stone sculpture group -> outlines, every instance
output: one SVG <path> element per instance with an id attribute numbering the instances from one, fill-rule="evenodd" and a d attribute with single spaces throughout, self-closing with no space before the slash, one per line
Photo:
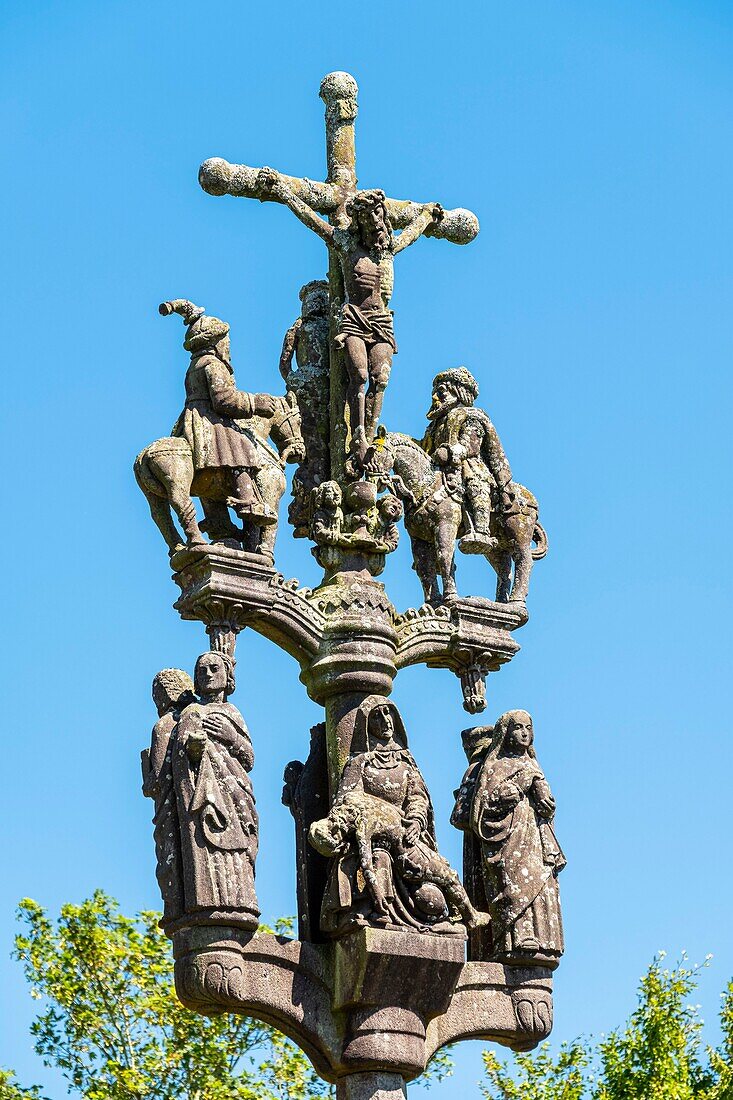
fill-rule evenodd
<path id="1" fill-rule="evenodd" d="M 164 668 L 152 682 L 158 718 L 143 758 L 144 793 L 155 801 L 154 835 L 165 932 L 173 939 L 178 996 L 201 1013 L 240 1012 L 277 1025 L 303 1047 L 324 1079 L 336 1081 L 341 1100 L 396 1100 L 439 1047 L 460 1038 L 487 1037 L 517 1049 L 530 1049 L 550 1032 L 552 973 L 564 950 L 557 877 L 566 863 L 553 828 L 555 801 L 535 753 L 532 718 L 520 709 L 462 733 L 469 766 L 457 790 L 451 823 L 465 835 L 462 878 L 439 852 L 432 801 L 418 763 L 427 743 L 418 732 L 410 748 L 403 718 L 389 697 L 397 670 L 415 663 L 452 670 L 461 680 L 464 707 L 473 714 L 486 708 L 485 679 L 518 651 L 511 633 L 525 623 L 531 567 L 548 549 L 535 497 L 514 478 L 496 429 L 480 405 L 477 378 L 464 366 L 443 367 L 433 377 L 425 433 L 420 440 L 386 427 L 384 399 L 397 346 L 391 310 L 394 256 L 423 235 L 465 245 L 479 230 L 471 212 L 390 199 L 381 190 L 357 190 L 354 145 L 357 88 L 349 74 L 331 73 L 320 86 L 326 110 L 328 177 L 324 184 L 212 159 L 199 170 L 203 190 L 281 203 L 326 243 L 329 273 L 300 288 L 301 315 L 286 332 L 279 361 L 284 395 L 239 390 L 231 361 L 228 324 L 185 298 L 162 302 L 159 313 L 185 322 L 185 404 L 169 436 L 148 445 L 135 461 L 135 475 L 169 551 L 182 617 L 204 622 L 210 640 L 193 673 Z M 255 886 L 259 825 L 250 773 L 255 759 L 246 723 L 233 703 L 236 635 L 249 625 L 296 658 L 307 693 L 325 709 L 325 720 L 312 728 L 307 758 L 285 766 L 283 799 L 295 822 L 298 939 L 287 941 L 258 929 L 260 911 Z M 296 538 L 308 539 L 325 577 L 312 591 L 284 579 L 274 565 L 286 464 L 296 465 L 287 517 Z M 400 615 L 377 579 L 398 542 L 401 523 L 408 535 L 424 602 Z M 455 549 L 485 558 L 496 573 L 495 600 L 458 595 Z"/>

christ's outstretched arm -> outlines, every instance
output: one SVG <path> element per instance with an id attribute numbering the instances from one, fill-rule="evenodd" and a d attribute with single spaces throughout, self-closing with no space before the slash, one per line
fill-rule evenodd
<path id="1" fill-rule="evenodd" d="M 442 220 L 443 210 L 439 204 L 424 204 L 418 211 L 399 234 L 394 235 L 394 241 L 393 252 L 396 254 L 412 244 L 432 225 L 438 224 Z"/>
<path id="2" fill-rule="evenodd" d="M 257 185 L 266 198 L 275 198 L 287 205 L 300 221 L 324 240 L 327 245 L 331 246 L 333 237 L 333 228 L 329 223 L 315 213 L 311 207 L 297 196 L 285 182 L 282 176 L 273 169 L 265 167 L 258 172 Z"/>

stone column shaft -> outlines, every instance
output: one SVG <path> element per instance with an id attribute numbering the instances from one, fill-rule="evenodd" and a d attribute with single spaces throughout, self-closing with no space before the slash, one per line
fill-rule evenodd
<path id="1" fill-rule="evenodd" d="M 352 1075 L 339 1082 L 337 1086 L 337 1100 L 406 1100 L 407 1092 L 404 1080 L 399 1074 L 373 1072 Z"/>
<path id="2" fill-rule="evenodd" d="M 356 169 L 355 124 L 358 111 L 356 82 L 349 74 L 334 72 L 326 76 L 321 84 L 320 95 L 325 104 L 327 173 L 328 183 L 339 189 L 342 198 L 355 192 L 357 184 Z M 344 418 L 347 379 L 343 353 L 335 347 L 334 340 L 337 330 L 338 314 L 344 299 L 343 281 L 339 261 L 330 251 L 328 276 L 331 306 L 330 329 L 330 353 L 331 409 L 330 414 L 331 432 L 330 445 L 332 478 L 339 480 L 343 477 L 347 437 L 347 428 Z"/>

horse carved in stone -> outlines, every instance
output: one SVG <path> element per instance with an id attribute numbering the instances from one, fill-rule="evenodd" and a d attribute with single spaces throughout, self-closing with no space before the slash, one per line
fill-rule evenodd
<path id="1" fill-rule="evenodd" d="M 392 487 L 403 501 L 405 509 L 404 522 L 412 543 L 413 566 L 421 582 L 426 602 L 434 605 L 443 602 L 454 602 L 458 596 L 455 580 L 455 546 L 458 539 L 470 530 L 456 485 L 449 482 L 450 474 L 434 464 L 416 439 L 401 433 L 386 433 L 384 444 L 392 459 Z M 532 493 L 517 482 L 509 482 L 492 511 L 490 532 L 495 545 L 485 556 L 497 574 L 496 600 L 500 602 L 526 602 L 532 563 L 546 555 L 547 537 L 538 520 L 538 504 Z"/>
<path id="2" fill-rule="evenodd" d="M 141 451 L 134 463 L 135 477 L 148 502 L 152 517 L 161 532 L 171 555 L 182 549 L 206 545 L 205 530 L 212 542 L 223 542 L 272 557 L 277 527 L 277 521 L 269 520 L 267 526 L 247 521 L 243 528 L 233 523 L 226 504 L 233 488 L 226 470 L 216 468 L 195 474 L 191 449 L 186 438 L 173 436 L 156 440 Z M 275 415 L 270 419 L 256 417 L 256 430 L 251 433 L 261 457 L 262 467 L 253 479 L 255 491 L 275 517 L 286 485 L 282 462 L 301 461 L 304 454 L 299 415 L 292 399 L 288 396 L 275 398 Z M 192 496 L 199 496 L 206 519 L 199 524 Z M 174 513 L 184 534 L 185 543 L 173 521 Z M 277 454 L 267 442 L 269 438 L 276 444 Z"/>

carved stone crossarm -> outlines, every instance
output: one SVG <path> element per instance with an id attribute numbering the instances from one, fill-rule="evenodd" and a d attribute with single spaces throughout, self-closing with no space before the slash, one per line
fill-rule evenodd
<path id="1" fill-rule="evenodd" d="M 451 671 L 460 681 L 463 708 L 473 715 L 487 708 L 486 678 L 518 653 L 515 632 L 526 623 L 531 566 L 548 551 L 537 499 L 514 477 L 495 426 L 478 403 L 479 383 L 464 365 L 441 370 L 423 383 L 427 425 L 421 440 L 385 427 L 382 409 L 397 347 L 391 302 L 397 254 L 424 236 L 465 245 L 479 232 L 475 214 L 358 189 L 355 156 L 356 82 L 346 73 L 331 73 L 320 86 L 326 110 L 327 177 L 322 183 L 212 158 L 201 165 L 199 180 L 206 193 L 269 200 L 289 210 L 327 249 L 328 280 L 316 278 L 299 288 L 299 311 L 284 337 L 278 364 L 284 395 L 239 388 L 232 365 L 228 324 L 186 298 L 166 300 L 158 311 L 183 322 L 186 363 L 184 406 L 170 435 L 143 448 L 134 471 L 168 551 L 182 619 L 203 623 L 210 643 L 193 672 L 163 668 L 152 681 L 157 720 L 142 756 L 144 793 L 153 800 L 156 871 L 163 901 L 162 926 L 173 941 L 178 997 L 197 1013 L 247 1013 L 279 1028 L 301 1046 L 325 1080 L 336 1082 L 339 1100 L 398 1100 L 441 1046 L 472 1037 L 527 1051 L 548 1035 L 552 1024 L 552 974 L 565 950 L 557 879 L 566 862 L 554 832 L 555 800 L 535 754 L 533 719 L 522 709 L 461 732 L 468 767 L 456 791 L 451 824 L 463 833 L 463 875 L 440 854 L 433 801 L 420 769 L 427 731 L 410 731 L 390 697 L 397 672 L 414 664 Z M 253 738 L 234 703 L 237 637 L 247 627 L 259 633 L 294 657 L 303 686 L 322 711 L 299 760 L 285 761 L 282 800 L 294 820 L 298 939 L 280 938 L 259 928 L 260 901 L 254 884 L 261 832 L 251 773 L 256 751 L 278 751 L 270 739 Z M 324 576 L 313 589 L 284 578 L 275 565 L 287 464 L 295 465 L 287 517 L 294 537 L 306 541 Z M 414 607 L 398 612 L 383 580 L 400 537 L 409 537 L 416 578 Z M 458 553 L 481 556 L 495 574 L 495 599 L 462 594 Z"/>
<path id="2" fill-rule="evenodd" d="M 315 944 L 292 940 L 266 933 L 222 932 L 212 928 L 197 928 L 174 934 L 177 991 L 186 1007 L 210 1015 L 233 1011 L 256 1015 L 293 1038 L 305 1050 L 322 1078 L 337 1082 L 357 1073 L 388 1071 L 409 1081 L 420 1075 L 432 1055 L 442 1047 L 462 1039 L 487 1039 L 518 1051 L 530 1049 L 549 1034 L 552 1022 L 552 983 L 550 970 L 533 967 L 523 969 L 490 962 L 464 963 L 464 941 L 455 938 L 419 937 L 367 928 L 358 929 L 334 944 Z M 410 978 L 417 966 L 422 976 L 418 990 Z"/>
<path id="3" fill-rule="evenodd" d="M 413 607 L 398 615 L 386 598 L 381 584 L 365 583 L 360 594 L 353 583 L 345 590 L 329 584 L 314 590 L 300 586 L 295 579 L 287 580 L 258 555 L 246 555 L 228 548 L 212 546 L 203 550 L 179 551 L 172 560 L 181 595 L 174 605 L 183 618 L 204 622 L 215 649 L 233 649 L 233 639 L 246 625 L 278 644 L 299 662 L 306 685 L 315 679 L 308 674 L 313 665 L 325 659 L 323 651 L 335 628 L 340 630 L 346 610 L 351 617 L 382 620 L 385 634 L 395 636 L 393 668 L 385 670 L 386 695 L 398 670 L 416 664 L 451 670 L 461 679 L 465 709 L 474 714 L 486 709 L 485 677 L 512 659 L 520 647 L 510 634 L 526 622 L 526 609 L 475 597 L 460 599 L 450 605 Z M 322 694 L 314 687 L 316 701 L 322 702 Z"/>

